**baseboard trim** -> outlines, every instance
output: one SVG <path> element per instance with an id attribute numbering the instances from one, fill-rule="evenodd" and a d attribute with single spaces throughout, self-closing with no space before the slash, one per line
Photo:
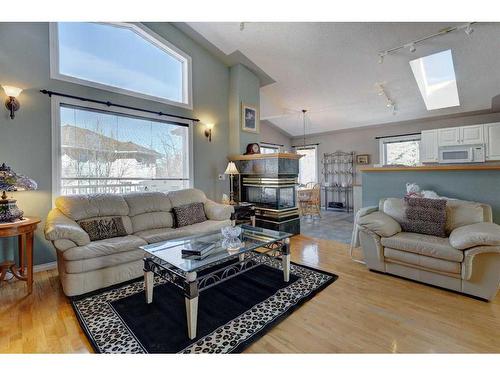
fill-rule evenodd
<path id="1" fill-rule="evenodd" d="M 36 264 L 33 268 L 33 271 L 34 273 L 41 272 L 54 269 L 57 268 L 57 262 L 55 261 L 53 262 L 45 263 L 37 265 Z"/>

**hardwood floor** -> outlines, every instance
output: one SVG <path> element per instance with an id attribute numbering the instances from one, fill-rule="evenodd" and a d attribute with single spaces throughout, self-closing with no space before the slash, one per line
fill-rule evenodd
<path id="1" fill-rule="evenodd" d="M 370 272 L 362 265 L 354 262 L 348 257 L 348 245 L 326 240 L 318 240 L 296 235 L 292 241 L 292 261 L 337 273 L 339 279 L 297 310 L 293 314 L 248 348 L 245 352 L 256 353 L 373 353 L 500 352 L 500 292 L 493 302 L 488 303 L 446 291 L 391 276 Z M 36 273 L 33 295 L 25 297 L 26 285 L 22 282 L 3 283 L 0 289 L 0 353 L 31 353 L 92 352 L 91 348 L 79 325 L 67 298 L 62 294 L 56 270 Z"/>

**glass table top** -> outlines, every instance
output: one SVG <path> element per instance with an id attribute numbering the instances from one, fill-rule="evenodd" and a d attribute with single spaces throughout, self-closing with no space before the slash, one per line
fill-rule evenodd
<path id="1" fill-rule="evenodd" d="M 291 234 L 247 225 L 241 225 L 242 231 L 239 237 L 242 243 L 241 247 L 235 250 L 229 250 L 222 246 L 223 237 L 220 231 L 187 237 L 179 238 L 142 246 L 140 248 L 144 250 L 151 255 L 185 272 L 192 272 L 204 267 L 213 263 L 222 261 L 256 249 L 265 245 L 291 237 Z M 207 243 L 214 244 L 214 246 L 203 259 L 193 259 L 193 257 L 187 257 L 182 254 L 182 250 L 199 243 Z"/>

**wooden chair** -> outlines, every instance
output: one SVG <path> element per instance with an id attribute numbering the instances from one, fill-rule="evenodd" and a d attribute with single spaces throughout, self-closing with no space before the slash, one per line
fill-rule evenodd
<path id="1" fill-rule="evenodd" d="M 305 188 L 298 190 L 298 201 L 299 211 L 301 215 L 316 215 L 321 218 L 320 207 L 320 184 L 314 182 L 310 182 L 306 184 Z"/>

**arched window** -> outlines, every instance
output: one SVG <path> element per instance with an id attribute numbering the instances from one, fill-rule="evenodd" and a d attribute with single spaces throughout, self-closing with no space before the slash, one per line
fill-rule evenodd
<path id="1" fill-rule="evenodd" d="M 119 23 L 91 23 L 64 22 L 51 24 L 51 78 L 93 87 L 110 91 L 188 108 L 192 108 L 191 89 L 191 60 L 189 56 L 141 24 Z"/>

